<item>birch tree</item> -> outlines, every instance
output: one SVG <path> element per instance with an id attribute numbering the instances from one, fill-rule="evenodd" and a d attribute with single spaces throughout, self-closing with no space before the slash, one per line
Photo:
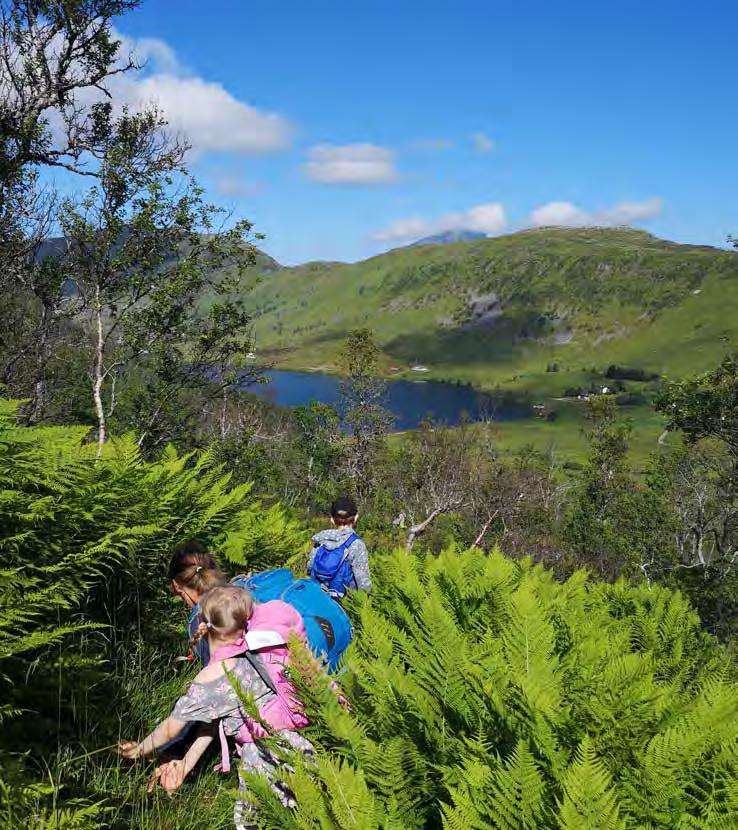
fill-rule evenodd
<path id="1" fill-rule="evenodd" d="M 0 378 L 13 394 L 31 399 L 26 414 L 31 424 L 40 421 L 47 410 L 49 365 L 59 332 L 66 329 L 73 306 L 69 301 L 64 259 L 58 250 L 49 251 L 47 237 L 54 234 L 54 188 L 40 173 L 59 168 L 86 176 L 96 176 L 113 117 L 108 84 L 111 78 L 136 68 L 134 60 L 122 52 L 111 25 L 116 17 L 141 5 L 139 0 L 0 0 L 0 288 L 3 318 L 11 323 L 0 341 Z"/>
<path id="2" fill-rule="evenodd" d="M 346 377 L 341 384 L 341 415 L 351 438 L 346 457 L 349 478 L 355 482 L 357 493 L 360 497 L 366 497 L 374 488 L 376 477 L 372 473 L 372 466 L 378 449 L 392 422 L 392 415 L 385 406 L 386 384 L 379 372 L 379 349 L 370 329 L 360 329 L 351 333 L 345 342 L 340 361 Z"/>
<path id="3" fill-rule="evenodd" d="M 157 381 L 139 416 L 142 444 L 166 405 L 184 384 L 211 381 L 218 389 L 238 382 L 236 377 L 222 370 L 250 350 L 249 319 L 241 301 L 231 292 L 242 269 L 254 261 L 254 248 L 247 238 L 251 228 L 249 222 L 237 222 L 228 230 L 219 227 L 221 212 L 204 201 L 203 192 L 189 176 L 184 163 L 186 147 L 170 138 L 160 115 L 154 110 L 135 114 L 125 112 L 112 129 L 95 184 L 78 204 L 67 200 L 58 218 L 69 247 L 69 267 L 84 310 L 83 318 L 88 340 L 90 389 L 100 449 L 108 437 L 108 422 L 116 408 L 121 385 L 131 379 L 134 369 Z"/>

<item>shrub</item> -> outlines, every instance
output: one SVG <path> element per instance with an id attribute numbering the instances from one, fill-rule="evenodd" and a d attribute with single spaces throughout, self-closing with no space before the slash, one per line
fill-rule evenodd
<path id="1" fill-rule="evenodd" d="M 302 690 L 314 720 L 311 737 L 321 750 L 315 770 L 293 757 L 295 773 L 287 777 L 298 798 L 298 812 L 291 814 L 270 798 L 262 782 L 251 781 L 265 827 L 418 830 L 422 828 L 523 830 L 553 828 L 729 828 L 738 808 L 738 698 L 725 657 L 681 595 L 664 588 L 590 582 L 581 570 L 561 584 L 541 567 L 474 550 L 461 553 L 452 549 L 433 559 L 398 552 L 383 561 L 376 579 L 377 593 L 369 600 L 356 597 L 357 637 L 341 680 L 353 708 L 344 712 L 324 684 L 307 679 Z"/>
<path id="2" fill-rule="evenodd" d="M 118 681 L 132 642 L 142 634 L 154 646 L 163 642 L 179 621 L 163 580 L 172 547 L 189 537 L 199 537 L 240 565 L 258 568 L 281 562 L 295 552 L 302 537 L 296 524 L 287 520 L 277 505 L 266 510 L 250 496 L 250 484 L 232 486 L 209 452 L 180 456 L 170 447 L 157 462 L 145 462 L 131 437 L 111 441 L 97 460 L 95 446 L 85 443 L 87 429 L 70 427 L 20 427 L 15 424 L 16 403 L 0 400 L 0 699 L 0 769 L 10 769 L 9 754 L 30 751 L 28 762 L 47 765 L 58 746 L 82 739 L 108 742 L 117 735 L 118 718 L 109 701 L 118 698 L 119 710 L 125 710 Z M 44 789 L 30 782 L 28 791 L 36 795 Z"/>
<path id="3" fill-rule="evenodd" d="M 611 364 L 606 371 L 605 377 L 611 379 L 639 381 L 646 382 L 657 380 L 661 377 L 658 373 L 649 372 L 643 369 L 635 367 L 624 367 Z"/>

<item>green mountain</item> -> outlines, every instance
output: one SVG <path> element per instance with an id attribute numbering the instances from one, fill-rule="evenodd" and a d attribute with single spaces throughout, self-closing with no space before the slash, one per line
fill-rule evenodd
<path id="1" fill-rule="evenodd" d="M 468 230 L 446 230 L 423 238 L 409 244 L 407 247 L 416 247 L 421 245 L 436 244 L 450 244 L 458 242 L 476 240 L 486 238 L 486 234 L 481 232 Z"/>
<path id="2" fill-rule="evenodd" d="M 382 348 L 388 374 L 404 375 L 416 364 L 424 364 L 430 377 L 467 380 L 482 386 L 503 386 L 551 396 L 614 363 L 661 374 L 680 375 L 710 366 L 738 339 L 738 253 L 704 246 L 681 245 L 632 229 L 540 229 L 489 239 L 398 249 L 355 264 L 318 262 L 247 276 L 242 285 L 254 314 L 257 352 L 281 367 L 335 369 L 338 351 L 349 330 L 364 326 L 372 327 Z"/>

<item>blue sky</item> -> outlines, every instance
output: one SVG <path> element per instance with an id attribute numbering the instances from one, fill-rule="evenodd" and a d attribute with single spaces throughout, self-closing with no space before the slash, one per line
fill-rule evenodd
<path id="1" fill-rule="evenodd" d="M 359 259 L 445 227 L 470 227 L 494 234 L 538 224 L 633 224 L 678 241 L 723 244 L 728 233 L 738 233 L 738 107 L 738 4 L 727 1 L 515 2 L 368 0 L 362 4 L 321 0 L 308 4 L 286 0 L 149 0 L 117 24 L 126 44 L 150 59 L 143 75 L 120 88 L 129 99 L 157 99 L 194 146 L 193 167 L 212 198 L 251 220 L 268 237 L 264 248 L 285 264 L 315 259 Z"/>

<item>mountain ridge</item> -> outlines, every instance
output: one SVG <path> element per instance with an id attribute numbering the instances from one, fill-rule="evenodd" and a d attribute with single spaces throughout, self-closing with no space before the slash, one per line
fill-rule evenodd
<path id="1" fill-rule="evenodd" d="M 452 244 L 458 242 L 469 241 L 486 238 L 486 234 L 478 231 L 466 230 L 445 230 L 422 238 L 410 243 L 405 247 L 415 247 L 425 245 L 433 245 Z"/>
<path id="2" fill-rule="evenodd" d="M 429 376 L 466 380 L 486 387 L 543 385 L 556 392 L 586 367 L 620 363 L 641 366 L 653 372 L 678 374 L 710 365 L 738 338 L 738 255 L 734 251 L 662 240 L 638 229 L 544 228 L 484 239 L 394 249 L 357 263 L 310 263 L 247 276 L 240 289 L 252 310 L 258 353 L 279 365 L 291 368 L 319 367 L 335 372 L 341 345 L 349 331 L 365 326 L 373 329 L 382 352 L 386 373 L 404 373 L 417 363 L 428 366 Z M 551 362 L 560 365 L 560 377 L 552 378 L 546 369 Z"/>

